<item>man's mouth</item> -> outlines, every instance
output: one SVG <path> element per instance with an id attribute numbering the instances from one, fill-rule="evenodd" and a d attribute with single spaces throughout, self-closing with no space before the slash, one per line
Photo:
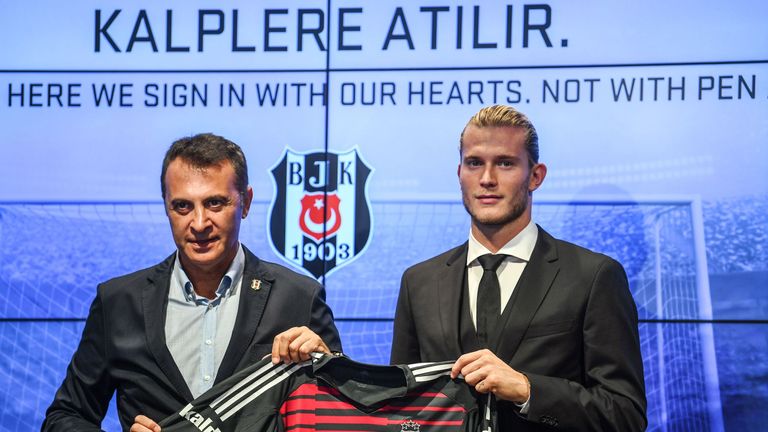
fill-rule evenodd
<path id="1" fill-rule="evenodd" d="M 198 248 L 205 248 L 209 246 L 217 240 L 219 239 L 215 237 L 210 238 L 189 240 L 189 242 Z"/>
<path id="2" fill-rule="evenodd" d="M 480 203 L 485 204 L 494 204 L 498 202 L 502 198 L 500 195 L 490 194 L 480 194 L 482 195 L 477 195 L 476 198 Z"/>

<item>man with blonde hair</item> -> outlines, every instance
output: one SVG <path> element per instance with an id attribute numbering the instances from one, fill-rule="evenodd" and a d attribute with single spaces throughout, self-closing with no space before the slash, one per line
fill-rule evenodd
<path id="1" fill-rule="evenodd" d="M 395 318 L 391 362 L 396 364 L 456 359 L 451 376 L 460 375 L 481 394 L 491 393 L 496 398 L 500 430 L 531 431 L 558 429 L 591 431 L 600 430 L 632 431 L 645 429 L 647 423 L 642 364 L 637 324 L 637 312 L 623 267 L 611 258 L 552 237 L 532 221 L 532 193 L 542 185 L 548 169 L 539 161 L 538 134 L 526 116 L 511 107 L 498 105 L 483 108 L 471 118 L 461 134 L 458 176 L 464 205 L 472 220 L 468 242 L 408 269 L 403 276 Z"/>

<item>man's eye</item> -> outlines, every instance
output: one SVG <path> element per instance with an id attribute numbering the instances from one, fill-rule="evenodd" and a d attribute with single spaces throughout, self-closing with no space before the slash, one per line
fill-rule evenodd
<path id="1" fill-rule="evenodd" d="M 176 202 L 172 203 L 172 209 L 177 212 L 182 213 L 187 213 L 191 210 L 191 206 L 189 203 L 185 202 Z"/>
<path id="2" fill-rule="evenodd" d="M 214 209 L 220 208 L 226 205 L 227 202 L 225 200 L 216 198 L 217 199 L 211 199 L 207 201 L 206 202 L 206 207 Z"/>
<path id="3" fill-rule="evenodd" d="M 481 161 L 472 159 L 473 160 L 468 160 L 466 161 L 466 165 L 472 167 L 477 167 L 482 165 Z"/>
<path id="4" fill-rule="evenodd" d="M 498 162 L 498 165 L 502 167 L 511 167 L 515 164 L 511 161 L 507 160 L 503 160 L 503 161 Z"/>

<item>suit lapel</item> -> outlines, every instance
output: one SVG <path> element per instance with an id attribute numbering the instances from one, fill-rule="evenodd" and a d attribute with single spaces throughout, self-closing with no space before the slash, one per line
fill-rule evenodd
<path id="1" fill-rule="evenodd" d="M 462 290 L 467 256 L 468 242 L 457 248 L 447 261 L 446 266 L 436 279 L 435 296 L 438 300 L 439 310 L 439 321 L 442 329 L 443 339 L 448 346 L 448 351 L 457 356 L 462 354 L 460 338 L 461 329 L 459 320 L 461 307 Z"/>
<path id="2" fill-rule="evenodd" d="M 157 363 L 172 385 L 188 402 L 194 399 L 166 344 L 165 333 L 165 325 L 172 266 L 175 258 L 175 253 L 157 267 L 155 274 L 149 278 L 148 283 L 144 286 L 142 296 L 144 323 L 148 346 Z"/>
<path id="3" fill-rule="evenodd" d="M 530 260 L 526 266 L 517 284 L 512 297 L 509 301 L 496 332 L 494 339 L 495 352 L 502 359 L 511 359 L 516 351 L 526 330 L 542 302 L 546 296 L 559 270 L 558 257 L 554 239 L 539 227 L 539 236 Z"/>
<path id="4" fill-rule="evenodd" d="M 268 271 L 261 266 L 259 259 L 244 247 L 245 255 L 245 267 L 240 292 L 240 299 L 238 307 L 238 312 L 230 342 L 216 376 L 216 384 L 232 375 L 241 361 L 243 356 L 250 345 L 264 312 L 274 278 Z"/>

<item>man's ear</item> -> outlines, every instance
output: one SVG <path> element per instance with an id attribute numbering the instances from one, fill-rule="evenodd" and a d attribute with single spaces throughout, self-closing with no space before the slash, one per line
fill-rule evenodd
<path id="1" fill-rule="evenodd" d="M 253 197 L 253 188 L 249 185 L 245 193 L 242 198 L 243 199 L 242 214 L 242 218 L 244 219 L 247 217 Z"/>
<path id="2" fill-rule="evenodd" d="M 532 192 L 539 188 L 543 182 L 546 176 L 547 172 L 547 168 L 545 164 L 541 163 L 537 163 L 531 168 L 531 172 L 529 180 L 529 184 L 528 188 L 529 192 Z"/>

